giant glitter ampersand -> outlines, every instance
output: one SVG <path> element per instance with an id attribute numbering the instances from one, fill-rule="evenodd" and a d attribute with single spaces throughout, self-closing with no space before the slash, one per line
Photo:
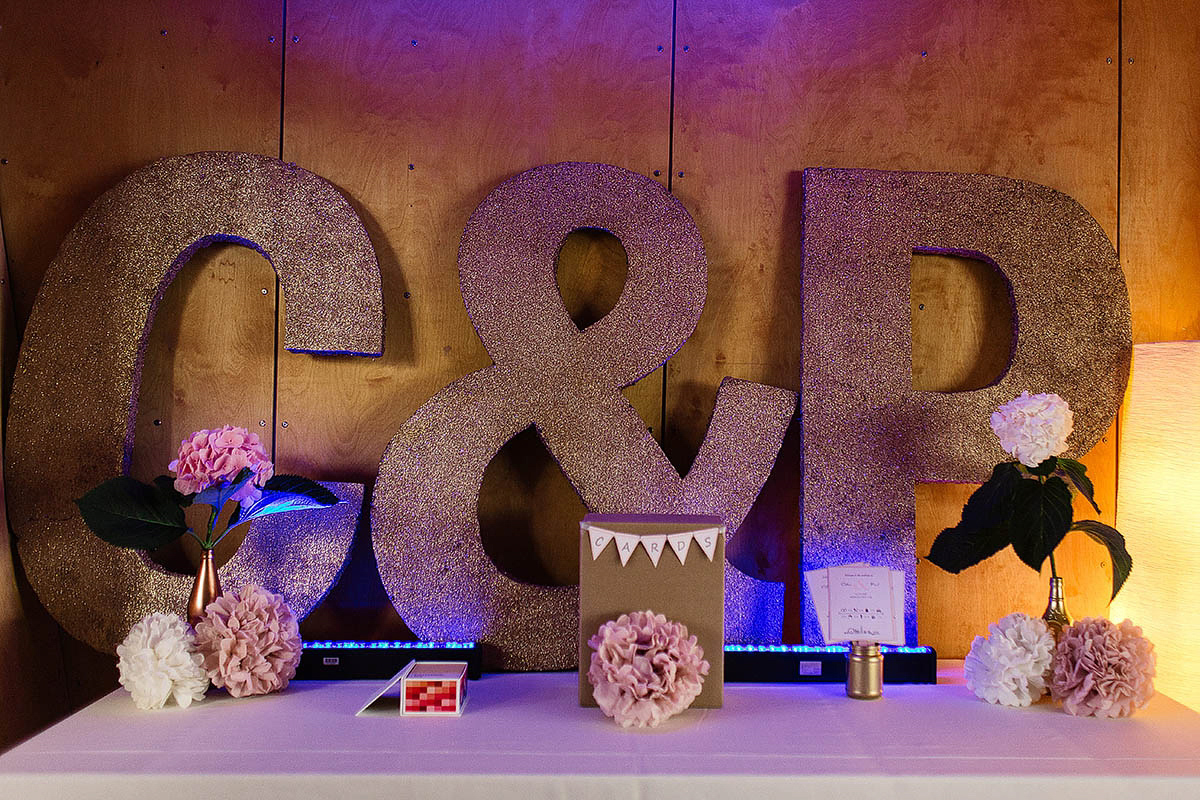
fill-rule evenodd
<path id="1" fill-rule="evenodd" d="M 486 554 L 478 531 L 477 504 L 485 467 L 508 440 L 532 424 L 589 509 L 601 512 L 707 513 L 721 515 L 731 533 L 741 524 L 771 469 L 797 401 L 793 392 L 727 378 L 721 385 L 711 425 L 690 473 L 681 479 L 620 389 L 658 368 L 686 341 L 700 317 L 706 292 L 707 266 L 701 238 L 685 208 L 656 182 L 618 167 L 591 163 L 561 163 L 535 168 L 504 182 L 489 194 L 468 221 L 459 250 L 460 283 L 465 306 L 494 364 L 452 383 L 424 404 L 396 433 L 382 459 L 372 507 L 372 532 L 381 578 L 395 608 L 417 634 L 427 639 L 480 641 L 500 668 L 549 669 L 573 667 L 578 653 L 578 588 L 524 584 L 502 573 Z M 628 278 L 616 305 L 607 316 L 581 332 L 570 319 L 555 284 L 556 253 L 571 231 L 585 227 L 606 229 L 617 236 L 628 254 Z M 729 641 L 779 641 L 782 631 L 783 585 L 755 580 L 726 563 L 726 634 Z"/>

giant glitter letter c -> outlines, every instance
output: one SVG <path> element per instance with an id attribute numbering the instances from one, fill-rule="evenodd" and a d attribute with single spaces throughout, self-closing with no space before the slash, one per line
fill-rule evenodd
<path id="1" fill-rule="evenodd" d="M 235 242 L 259 250 L 277 270 L 286 302 L 284 346 L 293 351 L 378 355 L 382 350 L 383 310 L 379 270 L 369 237 L 350 204 L 326 180 L 292 164 L 250 153 L 206 152 L 165 158 L 136 171 L 96 201 L 69 234 L 47 272 L 25 333 L 13 387 L 6 456 L 9 513 L 25 571 L 46 608 L 70 634 L 110 653 L 137 620 L 150 611 L 183 611 L 192 580 L 166 571 L 143 554 L 105 544 L 88 530 L 72 500 L 102 481 L 129 469 L 143 356 L 156 308 L 170 282 L 195 250 L 217 241 Z M 223 583 L 237 587 L 252 581 L 282 593 L 301 618 L 319 602 L 340 573 L 351 542 L 362 496 L 361 484 L 330 485 L 346 503 L 323 511 L 318 523 L 300 511 L 255 521 L 236 555 L 220 570 Z"/>

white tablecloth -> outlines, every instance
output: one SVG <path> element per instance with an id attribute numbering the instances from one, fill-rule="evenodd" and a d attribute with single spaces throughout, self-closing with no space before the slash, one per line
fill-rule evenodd
<path id="1" fill-rule="evenodd" d="M 936 686 L 888 685 L 881 701 L 851 701 L 840 685 L 728 684 L 723 710 L 691 710 L 654 731 L 622 731 L 597 710 L 578 707 L 574 674 L 489 675 L 470 685 L 468 709 L 462 718 L 354 717 L 354 713 L 372 694 L 377 682 L 296 682 L 283 694 L 234 701 L 219 691 L 191 709 L 138 712 L 125 692 L 115 692 L 0 757 L 0 798 L 7 800 L 114 798 L 264 798 L 281 797 L 570 799 L 611 798 L 898 798 L 986 800 L 1027 798 L 1152 800 L 1200 797 L 1200 715 L 1160 695 L 1133 718 L 1118 720 L 1077 719 L 1046 703 L 1020 711 L 978 701 L 960 681 Z"/>

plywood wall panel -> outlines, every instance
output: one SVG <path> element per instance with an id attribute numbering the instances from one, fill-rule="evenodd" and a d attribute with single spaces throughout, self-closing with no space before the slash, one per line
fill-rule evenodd
<path id="1" fill-rule="evenodd" d="M 440 387 L 488 363 L 459 298 L 455 254 L 465 219 L 493 186 L 521 170 L 559 159 L 608 161 L 668 182 L 698 221 L 710 259 L 710 297 L 696 334 L 669 366 L 665 448 L 684 469 L 702 438 L 720 377 L 729 375 L 799 388 L 799 173 L 807 165 L 991 172 L 1044 183 L 1074 196 L 1114 238 L 1118 227 L 1118 118 L 1121 111 L 1120 230 L 1138 341 L 1200 337 L 1200 113 L 1194 66 L 1200 31 L 1192 0 L 1077 0 L 1050 6 L 1025 0 L 973 5 L 940 0 L 752 4 L 679 0 L 675 54 L 670 0 L 503 4 L 292 1 L 283 37 L 283 4 L 54 1 L 0 6 L 0 192 L 18 331 L 24 326 L 42 275 L 67 230 L 105 188 L 156 157 L 203 149 L 234 149 L 278 155 L 284 101 L 283 156 L 339 184 L 364 219 L 382 265 L 388 321 L 385 356 L 372 360 L 279 353 L 279 418 L 271 419 L 274 285 L 265 261 L 240 247 L 201 252 L 171 289 L 153 333 L 138 421 L 135 472 L 158 473 L 185 429 L 243 420 L 277 441 L 281 467 L 319 477 L 369 481 L 395 428 Z M 553 539 L 578 504 L 535 440 L 501 455 L 481 501 L 486 539 L 517 558 L 528 552 L 543 580 L 570 581 L 573 551 Z M 921 570 L 921 628 L 944 655 L 961 655 L 969 638 L 1003 611 L 1037 609 L 1044 601 L 1045 579 L 1002 558 L 956 577 Z M 987 349 L 995 308 L 982 284 L 951 285 L 943 274 L 914 283 L 913 302 L 938 313 L 913 327 L 919 358 L 913 377 L 974 375 L 968 348 Z M 730 555 L 753 574 L 786 579 L 797 604 L 799 430 L 794 426 L 776 472 Z M 1097 610 L 1108 581 L 1104 551 L 1071 539 L 1059 556 L 1075 613 Z M 956 515 L 970 487 L 918 486 L 918 552 Z M 611 291 L 615 255 L 593 244 L 563 250 L 578 271 L 563 293 Z M 69 694 L 76 702 L 112 684 L 111 657 L 94 663 L 67 642 Z M 1117 455 L 1112 435 L 1087 458 L 1110 522 Z M 660 433 L 661 371 L 626 391 L 651 428 Z M 378 608 L 320 611 L 329 636 L 344 632 L 345 613 L 359 613 L 363 630 L 396 631 Z M 369 584 L 375 575 L 365 528 L 345 584 Z M 674 153 L 670 153 L 671 57 L 676 59 Z M 2 613 L 38 614 L 17 598 Z M 12 686 L 23 679 L 2 661 L 0 677 Z M 972 345 L 937 331 L 974 330 Z"/>
<path id="2" fill-rule="evenodd" d="M 227 424 L 244 427 L 260 436 L 268 450 L 272 445 L 275 343 L 276 284 L 274 269 L 259 253 L 241 246 L 221 244 L 198 251 L 180 271 L 161 301 L 147 346 L 143 369 L 130 474 L 146 482 L 164 473 L 178 451 L 182 440 L 198 429 L 215 429 Z M 200 550 L 188 536 L 154 556 L 161 564 L 177 571 L 192 573 L 199 563 Z M 218 565 L 229 559 L 240 537 L 230 537 L 217 551 Z"/>
<path id="3" fill-rule="evenodd" d="M 282 5 L 217 2 L 188 8 L 163 0 L 117 3 L 48 1 L 37 3 L 8 3 L 0 13 L 0 107 L 0 151 L 5 162 L 0 170 L 0 203 L 4 208 L 17 321 L 22 330 L 44 272 L 67 231 L 100 193 L 134 169 L 160 157 L 207 149 L 231 149 L 278 155 L 279 41 Z"/>
<path id="4" fill-rule="evenodd" d="M 321 2 L 290 3 L 284 138 L 285 157 L 322 174 L 344 190 L 365 219 L 383 269 L 387 326 L 384 356 L 375 360 L 280 354 L 279 412 L 290 427 L 280 431 L 280 458 L 340 478 L 366 479 L 374 474 L 386 443 L 411 412 L 446 384 L 490 362 L 466 315 L 458 288 L 456 255 L 459 237 L 470 213 L 494 186 L 517 172 L 557 160 L 606 161 L 646 174 L 665 171 L 668 154 L 671 3 L 639 2 L 562 4 L 555 8 L 542 3 L 389 5 L 368 2 L 342 3 L 334 14 Z"/>
<path id="5" fill-rule="evenodd" d="M 1200 47 L 1200 5 L 1193 0 L 1126 0 L 1123 4 L 1121 215 L 1120 256 L 1129 277 L 1136 343 L 1200 339 L 1200 71 L 1196 62 Z"/>
<path id="6" fill-rule="evenodd" d="M 8 3 L 0 7 L 0 139 L 0 209 L 4 217 L 18 330 L 24 327 L 43 275 L 64 236 L 93 201 L 127 174 L 157 158 L 200 150 L 226 149 L 278 155 L 282 4 L 209 3 L 186 5 L 158 0 L 124 3 L 50 2 Z M 218 353 L 241 335 L 265 346 L 267 368 L 273 359 L 274 289 L 262 316 L 250 316 L 246 307 L 228 303 L 232 295 L 263 300 L 257 254 L 236 247 L 221 258 L 202 253 L 186 271 L 185 286 L 171 288 L 182 302 L 169 301 L 156 322 L 140 404 L 148 415 L 139 420 L 136 460 L 142 473 L 163 472 L 178 441 L 172 424 L 153 425 L 153 418 L 187 424 L 205 418 L 218 425 L 234 416 L 257 420 L 270 417 L 272 376 L 261 359 L 245 359 L 246 347 Z M 73 706 L 115 686 L 114 656 L 95 653 L 63 636 L 66 677 L 57 694 Z M 186 330 L 195 344 L 188 355 L 172 351 L 169 330 Z M 24 685 L 29 676 L 2 674 L 6 685 Z M 204 363 L 191 361 L 202 349 L 208 351 Z"/>
<path id="7" fill-rule="evenodd" d="M 0 687 L 0 707 L 0 752 L 31 731 L 53 720 L 67 710 L 66 699 L 62 691 L 64 683 L 62 659 L 58 649 L 57 625 L 28 598 L 29 591 L 14 563 L 16 548 L 9 529 L 4 509 L 3 467 L 0 462 Z M 15 335 L 2 223 L 0 218 L 0 353 L 7 354 L 15 343 Z M 7 409 L 6 403 L 0 398 L 0 417 Z"/>
<path id="8" fill-rule="evenodd" d="M 671 3 L 667 0 L 544 4 L 539 2 L 394 4 L 347 1 L 336 6 L 306 0 L 289 2 L 283 156 L 327 177 L 345 192 L 364 219 L 380 260 L 387 320 L 384 355 L 376 359 L 279 354 L 277 442 L 280 468 L 332 479 L 372 481 L 386 445 L 407 417 L 444 386 L 490 363 L 464 309 L 459 290 L 456 256 L 460 235 L 472 211 L 498 183 L 528 168 L 561 160 L 608 162 L 666 181 L 669 133 Z M 537 441 L 519 450 L 522 463 L 498 464 L 479 511 L 513 534 L 495 546 L 550 559 L 543 569 L 569 580 L 576 557 L 574 523 L 557 514 L 546 528 L 530 522 L 536 508 L 563 507 L 573 519 L 583 508 L 564 480 L 533 480 L 536 491 L 517 477 L 557 471 Z M 659 427 L 662 376 L 652 375 L 630 394 L 648 424 Z M 574 255 L 592 273 L 608 262 L 578 247 Z M 523 542 L 522 529 L 544 541 Z M 518 450 L 506 449 L 499 458 L 514 459 Z"/>
<path id="9" fill-rule="evenodd" d="M 726 374 L 798 389 L 800 385 L 799 172 L 807 165 L 994 173 L 1050 185 L 1078 199 L 1113 237 L 1116 231 L 1118 3 L 1080 0 L 1051 7 L 1035 2 L 964 4 L 940 0 L 913 2 L 762 4 L 680 0 L 678 20 L 673 189 L 697 218 L 710 250 L 710 294 L 697 334 L 671 363 L 667 388 L 667 439 L 678 460 L 686 460 L 701 436 L 719 379 Z M 954 612 L 958 603 L 952 592 L 923 600 L 921 622 Z M 986 590 L 1006 597 L 1010 607 L 1025 606 L 1024 590 L 997 574 Z M 952 489 L 938 487 L 922 493 L 923 502 L 962 505 Z M 930 642 L 947 655 L 962 655 L 970 641 L 961 637 Z M 1116 477 L 1111 459 L 1092 470 L 1110 488 Z M 935 348 L 918 343 L 917 351 L 953 350 L 957 343 L 943 340 Z M 956 313 L 975 318 L 985 310 L 961 306 Z M 991 620 L 979 617 L 968 626 L 978 632 Z M 932 525 L 933 515 L 921 514 L 922 526 Z"/>

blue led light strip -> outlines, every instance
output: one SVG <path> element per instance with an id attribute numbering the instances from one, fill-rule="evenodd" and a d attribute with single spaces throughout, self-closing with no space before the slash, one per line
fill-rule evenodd
<path id="1" fill-rule="evenodd" d="M 401 641 L 307 641 L 302 645 L 307 649 L 382 649 L 415 650 L 451 649 L 471 650 L 476 648 L 477 644 L 473 642 L 402 641 Z"/>
<path id="2" fill-rule="evenodd" d="M 306 649 L 387 649 L 410 650 L 453 649 L 469 650 L 477 648 L 477 644 L 473 642 L 399 641 L 312 641 L 303 643 Z M 797 654 L 842 653 L 848 652 L 849 648 L 844 645 L 812 646 L 802 645 L 776 645 L 726 644 L 724 650 L 728 653 L 747 653 L 760 652 Z M 926 646 L 915 647 L 882 645 L 881 650 L 884 654 L 891 653 L 914 654 L 932 654 L 932 649 Z"/>
<path id="3" fill-rule="evenodd" d="M 765 645 L 743 644 L 726 644 L 724 650 L 728 653 L 754 653 L 758 652 L 798 654 L 845 653 L 849 652 L 849 647 L 845 645 L 812 646 L 802 645 Z M 889 653 L 912 654 L 933 654 L 933 649 L 927 646 L 901 646 L 881 645 L 881 652 L 885 654 Z"/>

